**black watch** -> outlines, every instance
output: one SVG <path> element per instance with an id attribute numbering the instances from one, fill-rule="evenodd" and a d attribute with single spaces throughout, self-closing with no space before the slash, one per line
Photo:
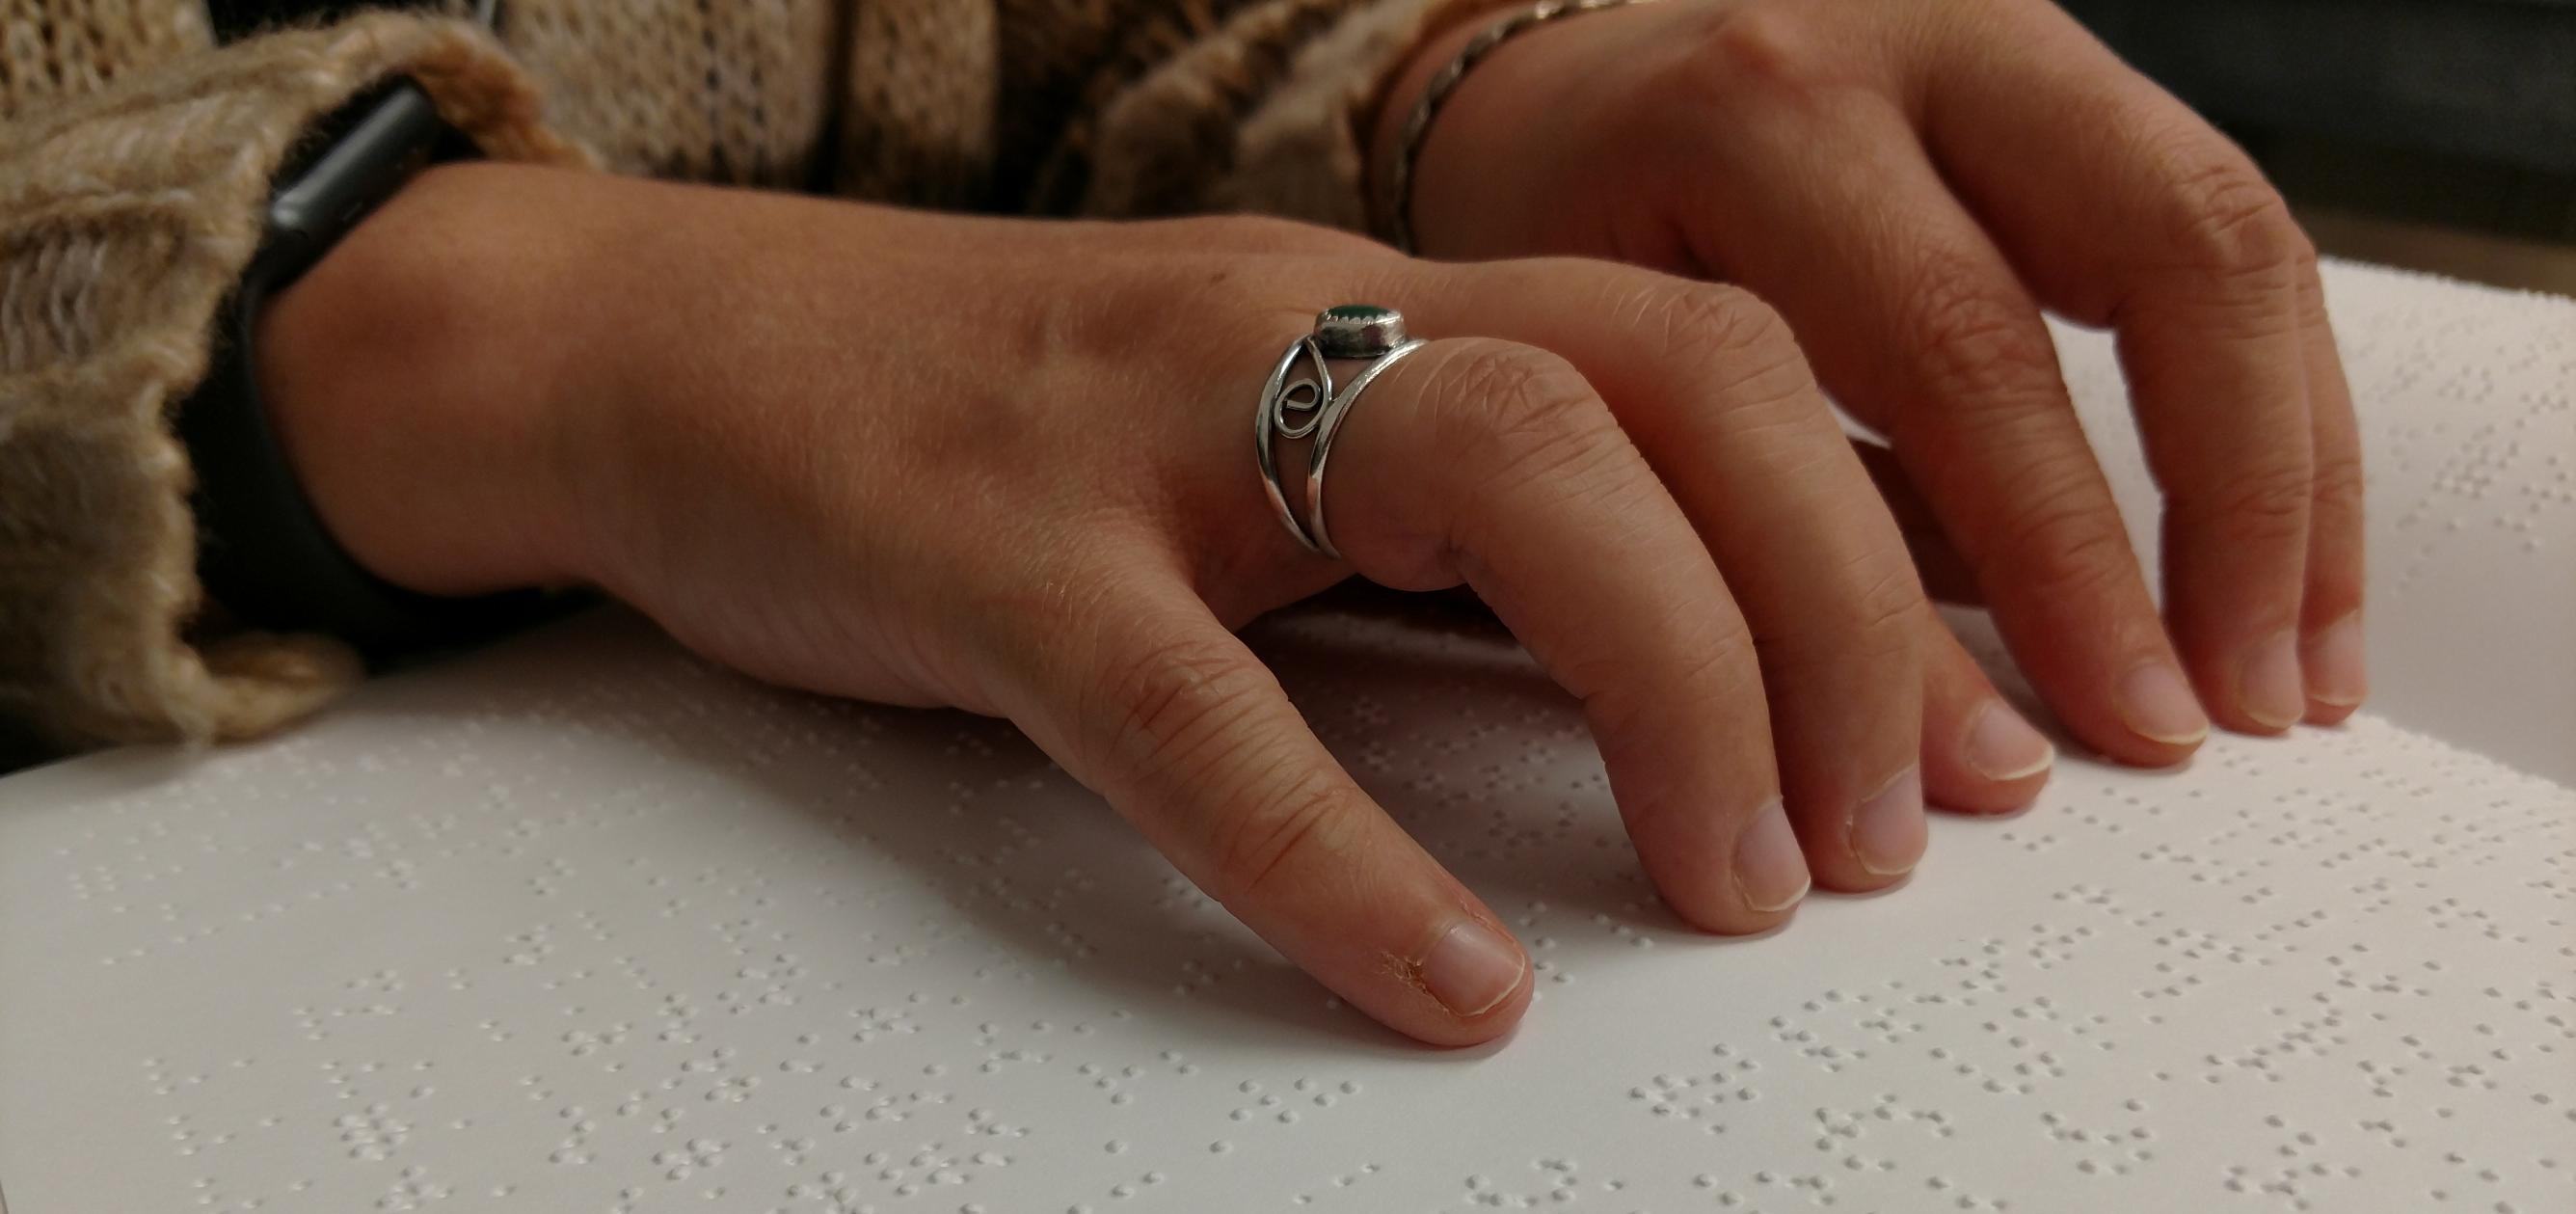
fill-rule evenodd
<path id="1" fill-rule="evenodd" d="M 531 589 L 471 598 L 436 597 L 396 586 L 365 570 L 334 540 L 313 510 L 275 437 L 257 390 L 254 335 L 263 302 L 314 265 L 351 229 L 431 162 L 472 156 L 471 144 L 439 118 L 427 94 L 406 78 L 365 93 L 323 122 L 302 154 L 286 167 L 268 204 L 263 244 L 219 316 L 212 363 L 205 379 L 178 411 L 174 428 L 190 453 L 196 478 L 191 500 L 200 535 L 198 573 L 209 594 L 246 624 L 263 629 L 324 632 L 343 638 L 371 656 L 480 638 L 534 618 L 559 597 Z"/>

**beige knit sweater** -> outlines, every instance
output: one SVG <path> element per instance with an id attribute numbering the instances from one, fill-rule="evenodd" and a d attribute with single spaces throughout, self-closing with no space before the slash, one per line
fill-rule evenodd
<path id="1" fill-rule="evenodd" d="M 1257 209 L 1355 228 L 1365 225 L 1357 121 L 1381 79 L 1424 32 L 1492 0 L 512 0 L 497 38 L 460 21 L 387 13 L 212 47 L 203 0 L 0 0 L 0 683 L 0 712 L 68 746 L 131 739 L 216 739 L 253 735 L 314 710 L 358 678 L 356 657 L 332 638 L 233 631 L 197 586 L 187 456 L 171 435 L 170 414 L 206 370 L 216 310 L 254 253 L 270 176 L 309 123 L 379 78 L 408 72 L 488 155 L 967 209 L 1108 216 Z"/>

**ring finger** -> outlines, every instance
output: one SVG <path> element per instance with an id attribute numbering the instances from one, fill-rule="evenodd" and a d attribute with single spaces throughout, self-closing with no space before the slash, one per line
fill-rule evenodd
<path id="1" fill-rule="evenodd" d="M 1923 597 L 1902 539 L 1814 384 L 1797 347 L 1770 309 L 1742 292 L 1606 263 L 1546 260 L 1489 265 L 1460 271 L 1475 286 L 1432 308 L 1444 327 L 1471 327 L 1564 352 L 1594 382 L 1710 547 L 1751 624 L 1768 694 L 1787 802 L 1818 880 L 1839 889 L 1883 886 L 1916 866 L 1925 844 L 1924 776 L 1934 771 L 1956 782 L 1961 764 L 1922 765 L 1925 737 L 1963 737 L 1965 724 L 1924 722 Z M 1992 803 L 1988 789 L 1938 788 L 1943 800 Z"/>
<path id="2" fill-rule="evenodd" d="M 1751 639 L 1718 570 L 1682 512 L 1588 383 L 1559 357 L 1499 340 L 1436 341 L 1383 376 L 1351 414 L 1332 465 L 1331 534 L 1360 573 L 1398 589 L 1431 590 L 1467 582 L 1486 600 L 1560 685 L 1582 701 L 1623 816 L 1648 874 L 1678 914 L 1711 931 L 1744 932 L 1774 925 L 1806 890 L 1809 875 L 1782 803 L 1770 729 Z"/>

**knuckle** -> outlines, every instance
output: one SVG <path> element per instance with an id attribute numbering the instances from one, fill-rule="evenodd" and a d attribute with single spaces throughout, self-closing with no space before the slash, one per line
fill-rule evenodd
<path id="1" fill-rule="evenodd" d="M 2229 147 L 2195 149 L 2170 155 L 2166 175 L 2172 189 L 2174 237 L 2191 268 L 2227 275 L 2280 276 L 2298 265 L 2303 252 L 2312 259 L 2313 250 L 2278 193 L 2244 155 Z"/>
<path id="2" fill-rule="evenodd" d="M 1267 673 L 1215 640 L 1185 640 L 1165 643 L 1137 656 L 1110 663 L 1101 673 L 1098 694 L 1112 710 L 1084 715 L 1110 724 L 1100 744 L 1111 753 L 1118 768 L 1149 784 L 1192 783 L 1223 755 L 1218 743 L 1254 712 L 1273 685 Z"/>
<path id="3" fill-rule="evenodd" d="M 1690 55 L 1682 59 L 1683 81 L 1691 91 L 1720 106 L 1737 106 L 1751 93 L 1773 106 L 1826 92 L 1844 80 L 1845 70 L 1829 41 L 1819 36 L 1811 17 L 1795 5 L 1756 1 L 1727 9 L 1710 24 Z"/>
<path id="4" fill-rule="evenodd" d="M 1724 359 L 1749 376 L 1787 374 L 1801 385 L 1812 383 L 1803 352 L 1787 322 L 1776 309 L 1747 290 L 1726 285 L 1677 282 L 1666 288 L 1654 315 L 1662 324 L 1666 348 L 1680 355 L 1695 352 Z"/>
<path id="5" fill-rule="evenodd" d="M 1679 727 L 1680 722 L 1704 720 L 1708 714 L 1691 711 L 1703 705 L 1760 704 L 1762 683 L 1755 639 L 1741 624 L 1711 630 L 1715 635 L 1671 650 L 1681 656 L 1647 679 L 1603 677 L 1592 681 L 1595 689 L 1584 698 L 1587 717 L 1606 748 L 1693 749 L 1705 744 L 1701 739 L 1667 739 L 1659 730 Z"/>
<path id="6" fill-rule="evenodd" d="M 2079 598 L 2108 593 L 2135 575 L 2135 560 L 2116 512 L 2090 476 L 2061 471 L 2053 476 L 2040 476 L 2016 505 L 2002 530 L 2003 547 L 1998 554 L 2007 566 L 2006 576 L 2047 586 L 2052 593 Z"/>
<path id="7" fill-rule="evenodd" d="M 1616 421 L 1582 375 L 1562 357 L 1534 348 L 1482 338 L 1451 343 L 1433 374 L 1429 401 L 1437 449 L 1469 453 L 1461 465 L 1476 469 L 1475 475 L 1528 474 L 1547 466 L 1581 459 L 1616 431 Z"/>
<path id="8" fill-rule="evenodd" d="M 2311 474 L 2314 501 L 2326 506 L 2358 513 L 2365 499 L 2365 468 L 2363 456 L 2356 448 L 2329 453 L 2320 453 Z"/>
<path id="9" fill-rule="evenodd" d="M 2014 290 L 1988 281 L 1988 275 L 1953 258 L 1937 258 L 1926 267 L 1910 295 L 1903 331 L 1917 358 L 1922 386 L 1949 405 L 2024 406 L 2035 392 L 2053 397 L 2059 393 L 2057 354 L 2034 308 Z"/>
<path id="10" fill-rule="evenodd" d="M 1720 413 L 1732 417 L 1735 424 L 1810 423 L 1824 416 L 1813 373 L 1787 322 L 1765 302 L 1740 288 L 1675 280 L 1648 287 L 1631 309 L 1638 332 L 1649 337 L 1663 364 L 1684 376 L 1696 390 L 1677 398 L 1655 398 L 1661 407 L 1641 410 L 1635 420 L 1641 435 L 1670 423 L 1690 424 Z"/>
<path id="11" fill-rule="evenodd" d="M 1789 620 L 1781 634 L 1756 637 L 1767 664 L 1778 673 L 1803 672 L 1824 668 L 1847 669 L 1858 663 L 1894 676 L 1911 668 L 1897 664 L 1918 648 L 1927 600 L 1910 559 L 1900 546 L 1891 550 L 1872 545 L 1835 568 L 1829 598 L 1804 617 Z"/>
<path id="12" fill-rule="evenodd" d="M 2311 470 L 2305 462 L 2268 461 L 2236 472 L 2195 505 L 2176 501 L 2175 508 L 2186 518 L 2211 526 L 2241 540 L 2270 540 L 2304 535 L 2315 491 Z"/>
<path id="13" fill-rule="evenodd" d="M 1318 771 L 1284 773 L 1273 790 L 1249 807 L 1221 817 L 1215 825 L 1213 845 L 1220 902 L 1261 901 L 1280 879 L 1334 865 L 1336 857 L 1349 853 L 1358 844 L 1355 815 L 1349 792 Z"/>
<path id="14" fill-rule="evenodd" d="M 1674 348 L 1716 346 L 1749 351 L 1795 350 L 1797 345 L 1781 315 L 1752 292 L 1729 284 L 1700 283 L 1679 279 L 1657 279 L 1642 310 L 1648 319 L 1660 322 L 1666 342 Z"/>
<path id="15" fill-rule="evenodd" d="M 1847 633 L 1870 643 L 1869 652 L 1903 648 L 1915 634 L 1927 600 L 1909 556 L 1900 545 L 1892 548 L 1873 546 L 1845 566 L 1841 617 Z"/>

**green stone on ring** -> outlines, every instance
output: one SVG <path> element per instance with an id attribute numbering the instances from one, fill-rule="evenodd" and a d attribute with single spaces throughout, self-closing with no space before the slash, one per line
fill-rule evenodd
<path id="1" fill-rule="evenodd" d="M 1326 358 L 1355 359 L 1380 357 L 1408 341 L 1402 316 L 1393 309 L 1371 305 L 1349 304 L 1327 309 L 1316 317 L 1313 337 Z"/>

